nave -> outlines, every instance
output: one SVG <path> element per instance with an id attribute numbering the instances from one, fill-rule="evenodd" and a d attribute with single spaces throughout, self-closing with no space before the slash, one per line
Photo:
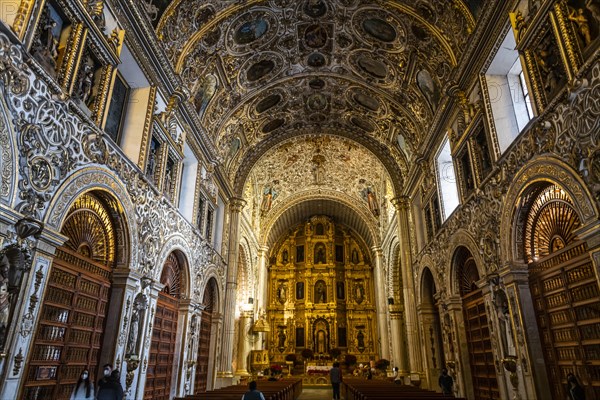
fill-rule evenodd
<path id="1" fill-rule="evenodd" d="M 374 383 L 396 378 L 402 388 L 442 392 L 438 379 L 447 368 L 456 398 L 558 400 L 585 394 L 587 400 L 600 397 L 600 0 L 0 0 L 0 400 L 69 400 L 74 394 L 98 397 L 105 390 L 123 391 L 125 399 L 166 400 L 202 395 L 254 379 L 299 379 L 306 388 L 328 387 L 328 372 L 339 361 L 346 376 L 372 376 Z"/>

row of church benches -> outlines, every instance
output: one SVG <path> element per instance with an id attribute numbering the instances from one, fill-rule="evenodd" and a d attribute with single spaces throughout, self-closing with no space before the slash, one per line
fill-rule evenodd
<path id="1" fill-rule="evenodd" d="M 262 380 L 257 382 L 257 389 L 262 392 L 266 400 L 296 400 L 300 395 L 302 391 L 302 379 L 283 379 L 278 381 L 272 381 Z M 243 394 L 249 390 L 246 384 L 226 387 L 200 394 L 177 398 L 173 400 L 240 400 Z"/>
<path id="2" fill-rule="evenodd" d="M 428 400 L 437 400 L 449 397 L 448 396 L 428 390 L 418 388 L 413 386 L 399 385 L 389 381 L 356 379 L 346 379 L 341 386 L 341 391 L 342 397 L 346 400 L 380 400 L 403 399 Z M 454 400 L 461 400 L 461 398 L 457 398 Z"/>

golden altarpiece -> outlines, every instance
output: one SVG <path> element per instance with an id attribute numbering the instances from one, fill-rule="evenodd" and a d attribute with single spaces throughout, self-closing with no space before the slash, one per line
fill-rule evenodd
<path id="1" fill-rule="evenodd" d="M 355 354 L 359 363 L 377 359 L 377 343 L 375 315 L 373 271 L 369 255 L 361 241 L 354 233 L 325 216 L 314 216 L 308 221 L 292 229 L 287 237 L 282 237 L 271 258 L 269 268 L 269 304 L 266 315 L 271 327 L 268 344 L 271 361 L 282 361 L 287 354 L 298 354 L 298 359 L 303 349 L 313 350 L 315 359 L 326 359 L 332 349 L 338 349 L 343 353 Z"/>

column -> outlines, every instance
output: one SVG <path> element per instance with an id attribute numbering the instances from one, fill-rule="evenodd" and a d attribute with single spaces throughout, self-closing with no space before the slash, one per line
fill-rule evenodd
<path id="1" fill-rule="evenodd" d="M 377 321 L 380 339 L 380 357 L 386 359 L 390 359 L 387 313 L 386 292 L 384 278 L 382 257 L 383 259 L 383 253 L 380 247 L 377 246 L 372 248 L 375 260 L 374 276 L 375 282 L 375 298 L 377 314 Z"/>
<path id="2" fill-rule="evenodd" d="M 225 301 L 225 307 L 224 314 L 222 344 L 217 377 L 223 380 L 218 386 L 228 385 L 233 377 L 232 367 L 233 347 L 233 341 L 235 329 L 235 308 L 237 284 L 237 270 L 239 247 L 239 234 L 240 218 L 241 212 L 246 203 L 242 198 L 232 198 L 229 205 L 230 217 L 229 230 L 228 255 Z"/>
<path id="3" fill-rule="evenodd" d="M 404 376 L 410 371 L 406 361 L 406 350 L 403 341 L 404 335 L 402 321 L 404 311 L 404 307 L 401 305 L 389 305 L 389 309 L 392 341 L 392 356 L 393 366 L 398 367 L 399 369 L 399 376 Z"/>
<path id="4" fill-rule="evenodd" d="M 234 375 L 245 376 L 249 375 L 248 355 L 250 350 L 249 335 L 253 335 L 251 331 L 253 324 L 253 309 L 246 309 L 241 312 L 239 320 L 238 350 L 237 355 L 237 369 Z"/>
<path id="5" fill-rule="evenodd" d="M 515 310 L 511 310 L 512 327 L 516 340 L 515 344 L 518 361 L 519 387 L 520 397 L 527 399 L 544 399 L 552 397 L 549 390 L 550 386 L 543 355 L 543 348 L 544 344 L 540 337 L 537 322 L 536 311 L 531 301 L 528 264 L 512 262 L 500 272 L 500 276 L 506 288 L 506 294 Z"/>
<path id="6" fill-rule="evenodd" d="M 255 295 L 257 296 L 256 303 L 257 309 L 259 313 L 266 312 L 268 304 L 268 269 L 267 264 L 269 247 L 265 246 L 261 246 L 258 250 L 258 289 Z M 260 314 L 258 317 L 260 318 Z"/>
<path id="7" fill-rule="evenodd" d="M 423 378 L 422 350 L 420 344 L 417 320 L 415 293 L 412 271 L 412 261 L 409 218 L 409 210 L 410 202 L 408 196 L 403 196 L 391 200 L 398 214 L 398 235 L 400 251 L 400 262 L 402 277 L 402 291 L 404 296 L 405 318 L 406 330 L 409 358 L 410 370 L 411 374 L 419 374 Z"/>

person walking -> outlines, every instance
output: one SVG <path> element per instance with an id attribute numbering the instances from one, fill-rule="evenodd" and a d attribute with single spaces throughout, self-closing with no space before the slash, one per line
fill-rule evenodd
<path id="1" fill-rule="evenodd" d="M 119 378 L 119 370 L 113 370 L 111 364 L 106 364 L 103 371 L 104 375 L 98 382 L 98 392 L 96 396 L 96 400 L 122 400 L 124 392 Z"/>
<path id="2" fill-rule="evenodd" d="M 258 390 L 257 389 L 257 382 L 255 381 L 250 381 L 248 387 L 249 385 L 249 391 L 248 391 L 242 396 L 242 400 L 265 400 L 265 398 L 263 394 Z"/>
<path id="3" fill-rule="evenodd" d="M 342 372 L 340 368 L 339 367 L 339 362 L 334 362 L 333 367 L 330 371 L 330 379 L 333 391 L 333 399 L 340 399 L 340 385 L 342 381 Z"/>
<path id="4" fill-rule="evenodd" d="M 90 400 L 94 399 L 94 386 L 92 382 L 89 377 L 89 371 L 86 369 L 84 369 L 78 381 L 70 398 L 70 400 L 84 400 L 88 399 Z"/>
<path id="5" fill-rule="evenodd" d="M 452 385 L 453 387 L 453 379 L 452 377 L 448 375 L 448 371 L 445 367 L 441 372 L 438 382 L 443 394 L 446 395 L 452 396 L 453 394 Z"/>

